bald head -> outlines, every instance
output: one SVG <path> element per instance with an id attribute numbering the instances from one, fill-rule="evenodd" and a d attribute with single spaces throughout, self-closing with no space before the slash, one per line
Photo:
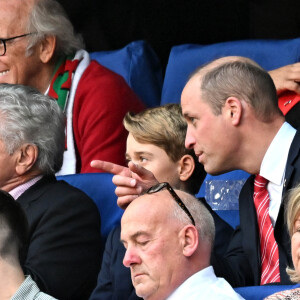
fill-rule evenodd
<path id="1" fill-rule="evenodd" d="M 209 266 L 210 262 L 210 255 L 214 231 L 214 225 L 213 220 L 210 214 L 196 198 L 184 192 L 176 191 L 178 195 L 185 204 L 195 220 L 197 228 L 192 224 L 190 219 L 166 189 L 155 193 L 142 195 L 131 203 L 125 211 L 121 221 L 121 239 L 126 249 L 126 253 L 123 262 L 126 267 L 130 267 L 132 280 L 134 286 L 136 290 L 137 295 L 145 299 L 153 300 L 164 299 L 188 278 L 192 275 L 200 270 Z"/>
<path id="2" fill-rule="evenodd" d="M 167 224 L 167 223 L 172 222 L 172 226 L 177 226 L 181 228 L 187 224 L 191 224 L 191 220 L 187 214 L 173 198 L 169 192 L 165 189 L 157 193 L 141 195 L 138 199 L 140 201 L 132 201 L 124 213 L 122 219 L 122 223 L 129 222 L 141 218 L 141 222 L 145 224 L 149 220 L 150 224 L 154 221 Z M 214 225 L 212 216 L 200 201 L 192 195 L 180 190 L 174 190 L 186 206 L 193 217 L 195 221 L 195 226 L 199 234 L 199 238 L 208 243 L 213 244 L 214 240 Z"/>
<path id="3" fill-rule="evenodd" d="M 138 198 L 139 201 L 134 201 L 128 206 L 123 215 L 121 223 L 126 223 L 132 220 L 138 220 L 140 217 L 144 223 L 149 219 L 157 221 L 159 220 L 165 222 L 168 215 L 168 218 L 171 211 L 172 203 L 169 198 L 171 197 L 166 190 L 161 193 L 157 193 L 149 195 L 143 195 Z"/>

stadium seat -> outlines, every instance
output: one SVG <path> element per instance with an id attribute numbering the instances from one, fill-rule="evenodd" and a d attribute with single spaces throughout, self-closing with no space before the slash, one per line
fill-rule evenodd
<path id="1" fill-rule="evenodd" d="M 57 180 L 63 180 L 67 182 L 71 185 L 81 190 L 87 194 L 96 204 L 100 213 L 101 219 L 101 234 L 104 241 L 113 227 L 119 224 L 123 212 L 124 211 L 117 206 L 117 198 L 114 192 L 115 190 L 115 186 L 112 182 L 112 174 L 104 173 L 90 173 L 86 174 L 77 174 L 57 176 Z"/>
<path id="2" fill-rule="evenodd" d="M 215 176 L 208 174 L 207 175 L 196 197 L 205 197 L 207 202 L 218 215 L 234 228 L 239 224 L 239 209 L 238 200 L 240 191 L 242 187 L 249 175 L 248 173 L 240 170 L 234 171 Z"/>
<path id="3" fill-rule="evenodd" d="M 158 57 L 148 43 L 144 41 L 135 41 L 128 44 L 128 45 L 121 49 L 110 51 L 103 51 L 90 53 L 92 59 L 97 60 L 99 63 L 122 76 L 128 84 L 136 93 L 148 108 L 160 105 L 160 100 L 162 84 L 162 69 Z"/>
<path id="4" fill-rule="evenodd" d="M 173 47 L 171 50 L 166 70 L 163 86 L 161 104 L 172 103 L 179 103 L 182 90 L 190 75 L 196 68 L 214 59 L 226 56 L 244 56 L 252 59 L 267 70 L 275 69 L 285 65 L 300 61 L 300 38 L 286 40 L 252 40 L 232 41 L 207 45 L 185 44 Z"/>
<path id="5" fill-rule="evenodd" d="M 262 286 L 255 286 L 243 287 L 235 288 L 235 291 L 241 295 L 244 299 L 249 300 L 261 300 L 268 296 L 280 291 L 296 288 L 294 287 L 300 287 L 297 285 L 266 285 Z"/>

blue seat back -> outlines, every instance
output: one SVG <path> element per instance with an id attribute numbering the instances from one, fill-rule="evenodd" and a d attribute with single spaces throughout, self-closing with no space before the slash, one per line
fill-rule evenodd
<path id="1" fill-rule="evenodd" d="M 239 211 L 240 210 L 234 210 L 228 209 L 230 210 L 216 210 L 216 213 L 225 221 L 234 229 L 240 224 Z"/>
<path id="2" fill-rule="evenodd" d="M 263 286 L 255 286 L 243 287 L 235 288 L 234 290 L 241 295 L 244 299 L 249 300 L 262 300 L 266 297 L 280 291 L 291 289 L 292 289 L 298 286 L 292 285 L 265 285 Z"/>
<path id="3" fill-rule="evenodd" d="M 243 56 L 251 58 L 267 70 L 275 69 L 288 64 L 298 62 L 300 57 L 300 38 L 287 40 L 253 40 L 233 41 L 208 45 L 204 45 L 186 44 L 173 47 L 171 50 L 163 84 L 161 104 L 172 103 L 179 103 L 181 93 L 187 81 L 190 74 L 199 66 L 212 60 L 220 57 L 232 55 Z"/>
<path id="4" fill-rule="evenodd" d="M 158 57 L 148 43 L 144 41 L 134 41 L 123 48 L 118 50 L 94 52 L 90 53 L 92 59 L 97 61 L 104 66 L 122 76 L 126 80 L 127 84 L 131 87 L 144 103 L 148 107 L 158 106 L 160 103 L 160 99 L 163 79 L 162 76 L 162 69 Z"/>
<path id="5" fill-rule="evenodd" d="M 106 239 L 109 233 L 113 227 L 120 223 L 120 219 L 124 211 L 117 206 L 117 197 L 114 192 L 115 190 L 115 186 L 112 182 L 112 174 L 104 173 L 89 173 L 87 174 L 77 174 L 57 176 L 57 180 L 63 180 L 67 182 L 71 185 L 81 190 L 87 194 L 95 203 L 100 213 L 101 219 L 101 234 L 103 239 Z"/>
<path id="6" fill-rule="evenodd" d="M 207 202 L 218 215 L 234 228 L 240 223 L 239 214 L 239 194 L 241 189 L 249 175 L 246 171 L 239 170 L 234 171 L 215 176 L 208 174 L 207 175 L 196 197 L 205 197 Z"/>

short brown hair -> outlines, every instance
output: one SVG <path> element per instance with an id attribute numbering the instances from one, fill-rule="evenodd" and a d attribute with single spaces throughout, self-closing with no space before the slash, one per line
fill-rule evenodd
<path id="1" fill-rule="evenodd" d="M 278 100 L 275 86 L 270 74 L 257 64 L 257 63 L 250 59 L 245 57 L 228 57 L 228 61 L 225 57 L 220 59 L 220 63 L 217 59 L 211 63 L 198 68 L 193 74 L 194 75 L 203 73 L 203 76 L 201 80 L 201 94 L 210 105 L 216 115 L 220 114 L 227 98 L 232 96 L 243 100 L 252 107 L 257 118 L 268 123 L 274 116 L 283 115 L 278 106 Z"/>
<path id="2" fill-rule="evenodd" d="M 188 154 L 194 158 L 195 164 L 195 169 L 191 177 L 187 181 L 188 191 L 193 194 L 197 193 L 206 175 L 203 165 L 198 162 L 193 150 L 185 148 L 185 137 L 187 129 L 187 125 L 185 120 L 182 115 L 180 104 L 168 104 L 166 105 L 147 109 L 136 114 L 130 112 L 126 114 L 123 122 L 126 129 L 140 143 L 149 143 L 163 149 L 173 162 L 177 162 L 183 155 Z"/>

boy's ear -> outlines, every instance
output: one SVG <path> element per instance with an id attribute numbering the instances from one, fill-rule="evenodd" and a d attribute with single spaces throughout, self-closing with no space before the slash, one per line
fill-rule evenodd
<path id="1" fill-rule="evenodd" d="M 188 154 L 186 154 L 180 159 L 179 164 L 179 177 L 181 181 L 186 181 L 190 178 L 193 173 L 195 168 L 195 164 L 194 160 L 192 156 Z"/>
<path id="2" fill-rule="evenodd" d="M 18 152 L 16 164 L 16 172 L 18 175 L 22 175 L 32 169 L 37 159 L 38 155 L 38 149 L 36 145 L 30 144 L 24 144 L 17 150 Z"/>

